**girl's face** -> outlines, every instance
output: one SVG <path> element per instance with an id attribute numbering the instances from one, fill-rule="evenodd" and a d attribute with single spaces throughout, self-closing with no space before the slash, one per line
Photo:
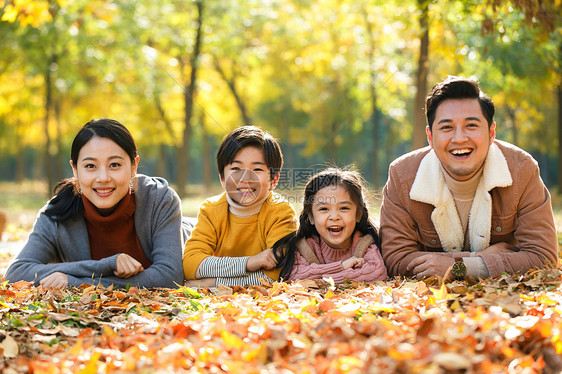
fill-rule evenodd
<path id="1" fill-rule="evenodd" d="M 309 219 L 325 242 L 332 248 L 337 249 L 345 249 L 349 247 L 351 243 L 356 224 L 359 221 L 357 205 L 353 201 L 345 187 L 338 185 L 334 185 L 325 187 L 318 191 L 314 197 L 312 205 L 312 215 Z"/>
<path id="2" fill-rule="evenodd" d="M 135 163 L 132 164 L 128 154 L 119 145 L 109 138 L 94 137 L 83 146 L 78 155 L 77 165 L 70 161 L 76 179 L 83 195 L 96 207 L 101 214 L 109 214 L 118 203 L 129 191 L 130 180 L 135 176 L 139 160 L 139 155 L 135 159 Z"/>

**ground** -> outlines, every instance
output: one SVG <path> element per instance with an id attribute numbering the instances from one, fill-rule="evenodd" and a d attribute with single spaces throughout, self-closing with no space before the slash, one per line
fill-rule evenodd
<path id="1" fill-rule="evenodd" d="M 349 282 L 335 287 L 329 280 L 314 280 L 292 283 L 277 283 L 248 287 L 220 287 L 195 291 L 189 288 L 148 290 L 132 288 L 125 290 L 88 286 L 65 289 L 46 289 L 23 282 L 12 284 L 0 283 L 0 368 L 3 373 L 168 373 L 172 372 L 321 373 L 503 373 L 557 373 L 562 371 L 562 265 L 561 261 L 557 268 L 531 271 L 523 275 L 503 275 L 480 282 L 397 279 L 369 284 Z M 24 242 L 29 229 L 12 225 L 0 244 L 0 272 L 4 272 L 8 262 Z"/>

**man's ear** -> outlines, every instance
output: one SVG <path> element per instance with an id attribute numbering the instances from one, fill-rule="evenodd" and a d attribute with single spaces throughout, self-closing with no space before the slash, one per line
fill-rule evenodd
<path id="1" fill-rule="evenodd" d="M 219 172 L 219 179 L 221 184 L 223 188 L 224 189 L 226 190 L 225 184 L 225 180 L 224 179 L 220 174 Z"/>
<path id="2" fill-rule="evenodd" d="M 491 143 L 495 140 L 496 132 L 496 124 L 494 121 L 490 126 L 490 143 Z"/>
<path id="3" fill-rule="evenodd" d="M 433 149 L 432 142 L 432 135 L 430 127 L 427 124 L 426 127 L 426 132 L 428 143 Z"/>
<path id="4" fill-rule="evenodd" d="M 270 191 L 274 190 L 280 178 L 280 174 L 281 173 L 277 172 L 270 182 Z"/>

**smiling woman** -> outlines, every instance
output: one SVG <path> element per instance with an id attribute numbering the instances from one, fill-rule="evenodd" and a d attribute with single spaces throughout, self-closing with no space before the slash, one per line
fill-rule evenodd
<path id="1" fill-rule="evenodd" d="M 72 143 L 70 163 L 74 177 L 59 183 L 55 190 L 55 195 L 40 212 L 28 241 L 6 273 L 6 279 L 13 282 L 21 280 L 32 281 L 47 287 L 60 287 L 90 283 L 124 287 L 128 284 L 140 287 L 174 287 L 183 282 L 181 255 L 183 246 L 190 232 L 190 223 L 182 218 L 180 200 L 164 179 L 136 174 L 140 158 L 134 141 L 128 130 L 119 122 L 108 119 L 91 120 L 79 132 Z"/>

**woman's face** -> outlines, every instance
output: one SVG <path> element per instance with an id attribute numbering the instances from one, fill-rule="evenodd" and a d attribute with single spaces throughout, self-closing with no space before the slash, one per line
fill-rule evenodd
<path id="1" fill-rule="evenodd" d="M 94 137 L 86 143 L 79 152 L 76 166 L 70 161 L 76 179 L 83 195 L 96 207 L 101 214 L 109 214 L 117 204 L 129 191 L 130 180 L 135 176 L 140 156 L 136 156 L 134 164 L 132 164 L 128 154 L 119 145 L 109 138 Z"/>

